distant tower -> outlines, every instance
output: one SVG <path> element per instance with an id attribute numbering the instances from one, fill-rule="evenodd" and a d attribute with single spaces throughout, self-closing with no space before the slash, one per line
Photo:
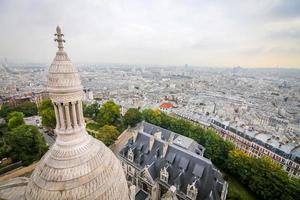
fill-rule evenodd
<path id="1" fill-rule="evenodd" d="M 64 49 L 63 42 L 65 42 L 60 27 L 57 27 L 55 36 L 58 43 L 58 50 L 54 59 L 49 69 L 48 80 L 48 87 L 49 95 L 53 103 L 57 122 L 55 130 L 57 137 L 55 144 L 50 149 L 42 158 L 32 175 L 26 189 L 25 196 L 27 200 L 61 199 L 110 200 L 128 200 L 128 187 L 122 167 L 119 161 L 111 151 L 101 142 L 90 136 L 86 131 L 82 108 L 83 89 L 78 72 L 72 64 Z"/>

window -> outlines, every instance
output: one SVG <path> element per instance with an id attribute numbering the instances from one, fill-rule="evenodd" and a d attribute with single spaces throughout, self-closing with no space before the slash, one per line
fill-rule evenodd
<path id="1" fill-rule="evenodd" d="M 129 147 L 128 154 L 128 160 L 132 162 L 133 162 L 134 158 L 134 154 L 132 149 L 130 148 Z"/>
<path id="2" fill-rule="evenodd" d="M 132 166 L 128 165 L 128 172 L 132 174 L 134 174 L 134 168 Z"/>
<path id="3" fill-rule="evenodd" d="M 161 181 L 166 182 L 164 183 L 168 183 L 169 172 L 168 174 L 167 169 L 165 166 L 164 168 L 160 170 L 160 177 Z"/>

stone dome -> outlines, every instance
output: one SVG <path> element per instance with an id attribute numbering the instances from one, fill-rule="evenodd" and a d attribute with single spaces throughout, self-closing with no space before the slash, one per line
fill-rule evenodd
<path id="1" fill-rule="evenodd" d="M 81 199 L 92 200 L 96 199 L 107 200 L 117 200 L 128 199 L 128 189 L 123 170 L 119 161 L 110 150 L 102 142 L 98 141 L 86 134 L 83 139 L 85 140 L 74 144 L 59 144 L 56 142 L 52 148 L 46 153 L 37 166 L 31 177 L 26 190 L 25 197 L 27 199 L 42 200 L 51 199 Z"/>
<path id="2" fill-rule="evenodd" d="M 68 57 L 66 52 L 62 51 L 58 51 L 50 67 L 49 66 L 48 77 L 48 91 L 54 93 L 60 93 L 71 92 L 75 91 L 82 90 L 82 87 L 79 75 L 77 70 L 73 65 Z"/>
<path id="3" fill-rule="evenodd" d="M 78 73 L 64 51 L 62 43 L 63 41 L 60 28 L 58 26 L 56 35 L 59 49 L 54 60 L 49 69 L 48 86 L 50 97 L 53 103 L 57 123 L 56 124 L 55 132 L 57 136 L 55 143 L 42 158 L 39 162 L 30 179 L 25 192 L 25 199 L 30 200 L 64 200 L 68 199 L 103 200 L 128 200 L 128 188 L 124 173 L 120 162 L 109 148 L 106 147 L 102 142 L 95 139 L 86 132 L 82 109 L 82 87 Z"/>

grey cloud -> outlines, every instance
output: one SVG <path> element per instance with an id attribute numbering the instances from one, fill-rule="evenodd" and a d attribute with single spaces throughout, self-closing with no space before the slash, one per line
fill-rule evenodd
<path id="1" fill-rule="evenodd" d="M 66 48 L 73 61 L 132 63 L 181 64 L 189 63 L 195 65 L 206 65 L 212 62 L 211 58 L 219 57 L 217 65 L 227 65 L 232 62 L 231 58 L 223 55 L 239 56 L 239 54 L 252 56 L 264 53 L 264 49 L 271 49 L 272 44 L 279 46 L 278 42 L 279 38 L 292 38 L 286 41 L 285 49 L 294 48 L 293 40 L 299 39 L 299 30 L 295 25 L 289 26 L 291 17 L 296 20 L 298 4 L 291 0 L 280 1 L 276 0 L 230 0 L 226 1 L 194 0 L 181 1 L 167 0 L 146 1 L 98 0 L 58 0 L 0 0 L 0 58 L 7 57 L 11 59 L 21 59 L 31 61 L 38 61 L 51 62 L 53 54 L 56 50 L 56 45 L 53 41 L 53 35 L 56 25 L 60 24 L 65 35 L 66 42 Z M 277 24 L 277 20 L 285 22 L 284 27 L 279 24 L 275 28 L 265 29 L 271 23 Z M 277 58 L 282 56 L 286 59 L 287 54 L 281 55 L 276 54 Z M 299 58 L 294 64 L 299 64 Z"/>
<path id="2" fill-rule="evenodd" d="M 289 28 L 285 30 L 280 30 L 272 31 L 269 33 L 268 33 L 266 37 L 270 37 L 274 39 L 285 39 L 300 40 L 300 25 L 299 23 L 299 27 L 293 28 Z"/>
<path id="3" fill-rule="evenodd" d="M 278 1 L 273 1 L 275 2 L 273 6 L 271 6 L 270 13 L 272 16 L 273 17 L 278 19 L 279 18 L 299 18 L 300 16 L 300 1 L 298 0 L 282 0 Z"/>

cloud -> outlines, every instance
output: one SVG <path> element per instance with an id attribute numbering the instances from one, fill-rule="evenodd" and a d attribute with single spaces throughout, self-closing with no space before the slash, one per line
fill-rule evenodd
<path id="1" fill-rule="evenodd" d="M 141 0 L 132 1 L 112 0 L 88 0 L 84 1 L 76 0 L 57 1 L 53 0 L 24 0 L 20 1 L 14 0 L 0 0 L 0 57 L 7 57 L 12 60 L 21 60 L 45 62 L 51 62 L 56 50 L 56 45 L 53 41 L 56 24 L 60 24 L 65 35 L 67 51 L 74 62 L 102 62 L 154 64 L 172 64 L 181 65 L 187 63 L 193 65 L 211 65 L 232 66 L 236 64 L 248 66 L 254 65 L 256 66 L 277 65 L 279 60 L 283 65 L 300 67 L 300 58 L 295 58 L 295 40 L 299 40 L 299 2 L 291 0 L 247 0 L 243 1 L 233 0 L 224 1 L 184 0 L 145 1 Z M 285 49 L 285 53 L 270 51 L 275 48 L 281 47 Z M 292 53 L 287 53 L 290 48 Z"/>
<path id="2" fill-rule="evenodd" d="M 277 19 L 280 18 L 288 18 L 286 19 L 295 18 L 299 18 L 300 16 L 300 1 L 296 0 L 291 0 L 283 1 L 285 0 L 281 0 L 279 1 L 275 1 L 274 5 L 271 7 L 270 12 L 269 14 L 273 16 L 273 17 Z"/>

